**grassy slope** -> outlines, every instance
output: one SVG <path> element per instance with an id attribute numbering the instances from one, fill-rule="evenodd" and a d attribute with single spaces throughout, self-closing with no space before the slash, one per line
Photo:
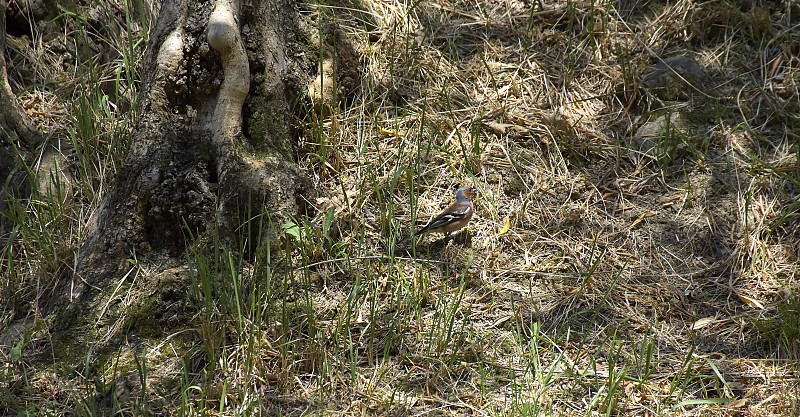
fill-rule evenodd
<path id="1" fill-rule="evenodd" d="M 800 244 L 798 221 L 798 60 L 795 9 L 744 10 L 725 2 L 614 3 L 544 2 L 544 11 L 521 2 L 368 2 L 379 32 L 366 36 L 364 15 L 346 7 L 310 7 L 311 18 L 336 22 L 365 56 L 366 67 L 360 88 L 348 95 L 331 118 L 302 120 L 301 162 L 324 191 L 317 219 L 289 230 L 282 249 L 261 250 L 260 263 L 232 274 L 239 285 L 216 289 L 231 301 L 207 306 L 192 358 L 213 355 L 209 365 L 189 367 L 177 394 L 151 393 L 117 405 L 139 415 L 156 396 L 181 405 L 188 413 L 223 409 L 225 415 L 244 410 L 383 414 L 578 415 L 594 414 L 661 415 L 798 415 L 798 256 Z M 111 64 L 95 75 L 76 68 L 77 77 L 46 76 L 55 91 L 34 88 L 20 97 L 39 123 L 69 141 L 74 169 L 68 196 L 52 192 L 44 204 L 28 203 L 18 221 L 24 231 L 3 251 L 5 320 L 35 317 L 37 294 L 68 270 L 88 217 L 123 150 L 128 113 L 102 107 L 101 93 L 80 86 L 114 78 Z M 471 227 L 451 241 L 425 236 L 412 253 L 394 246 L 395 237 L 439 211 L 460 184 L 472 184 L 481 191 Z M 62 382 L 25 367 L 26 361 L 9 353 L 8 380 L 25 381 L 28 398 L 29 410 L 58 409 L 57 404 L 80 405 L 91 414 L 92 389 L 70 391 L 62 386 L 82 386 L 79 378 Z M 673 102 L 662 101 L 641 83 L 650 65 L 675 54 L 694 55 L 708 77 Z M 656 162 L 627 148 L 640 122 L 671 105 L 688 120 L 686 127 L 663 141 L 674 153 Z M 14 50 L 16 67 L 46 68 L 59 52 L 41 49 L 41 57 L 26 57 L 23 48 Z M 58 98 L 85 97 L 92 111 L 66 106 Z"/>

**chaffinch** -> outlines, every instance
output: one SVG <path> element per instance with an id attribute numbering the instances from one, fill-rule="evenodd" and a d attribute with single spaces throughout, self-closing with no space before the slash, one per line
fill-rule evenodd
<path id="1" fill-rule="evenodd" d="M 474 211 L 472 200 L 478 191 L 472 187 L 466 186 L 458 189 L 456 193 L 456 201 L 434 218 L 423 228 L 402 240 L 398 243 L 403 243 L 409 240 L 414 236 L 419 236 L 426 233 L 435 232 L 451 233 L 459 230 L 466 226 L 473 215 Z"/>

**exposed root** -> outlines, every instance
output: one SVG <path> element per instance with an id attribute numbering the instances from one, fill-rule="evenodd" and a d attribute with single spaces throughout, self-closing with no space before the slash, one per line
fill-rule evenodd
<path id="1" fill-rule="evenodd" d="M 215 144 L 223 149 L 229 144 L 233 137 L 241 131 L 242 117 L 242 106 L 249 90 L 249 67 L 247 57 L 239 31 L 238 21 L 239 9 L 238 1 L 224 0 L 217 0 L 215 8 L 209 18 L 207 35 L 210 46 L 220 54 L 224 71 L 224 80 L 220 88 L 217 104 L 213 117 L 214 135 Z"/>

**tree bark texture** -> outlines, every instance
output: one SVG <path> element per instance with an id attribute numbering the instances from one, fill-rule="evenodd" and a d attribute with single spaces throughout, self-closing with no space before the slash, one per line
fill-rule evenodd
<path id="1" fill-rule="evenodd" d="M 53 299 L 52 311 L 60 311 L 55 331 L 82 328 L 74 323 L 102 324 L 102 317 L 123 316 L 126 311 L 106 312 L 121 278 L 130 268 L 129 257 L 159 270 L 186 263 L 183 259 L 189 235 L 213 242 L 216 233 L 222 243 L 235 247 L 239 226 L 250 217 L 266 211 L 273 225 L 280 226 L 285 214 L 305 215 L 304 195 L 312 191 L 293 159 L 296 151 L 290 122 L 298 99 L 305 90 L 315 68 L 306 51 L 308 42 L 295 2 L 287 0 L 257 0 L 244 3 L 232 0 L 203 1 L 167 0 L 162 4 L 144 62 L 142 86 L 137 105 L 139 117 L 133 143 L 125 164 L 92 217 L 88 238 L 78 253 L 74 276 Z M 268 227 L 261 236 L 247 236 L 248 241 L 274 237 Z M 100 335 L 109 329 L 94 329 Z"/>

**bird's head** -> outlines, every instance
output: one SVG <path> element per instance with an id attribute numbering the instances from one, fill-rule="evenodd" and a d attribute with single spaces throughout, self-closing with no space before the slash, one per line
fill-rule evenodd
<path id="1" fill-rule="evenodd" d="M 471 201 L 477 194 L 477 190 L 473 187 L 469 186 L 465 186 L 458 189 L 456 194 L 456 198 L 457 200 L 465 198 Z"/>

